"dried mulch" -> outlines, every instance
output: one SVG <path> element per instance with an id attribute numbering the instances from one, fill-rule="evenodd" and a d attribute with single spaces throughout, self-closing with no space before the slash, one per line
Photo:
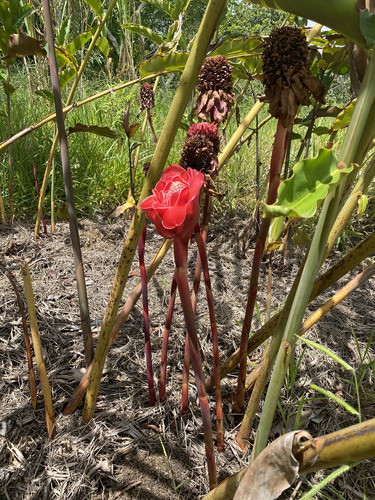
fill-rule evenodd
<path id="1" fill-rule="evenodd" d="M 141 304 L 137 304 L 109 353 L 106 363 L 95 418 L 87 424 L 81 420 L 82 404 L 73 416 L 63 416 L 62 412 L 82 374 L 84 361 L 74 268 L 67 222 L 58 224 L 56 234 L 33 239 L 33 225 L 16 223 L 13 227 L 0 226 L 0 499 L 148 499 L 196 499 L 208 492 L 201 419 L 193 377 L 191 372 L 189 413 L 182 417 L 179 410 L 184 341 L 184 323 L 180 304 L 177 300 L 170 341 L 168 371 L 167 402 L 149 408 L 145 363 Z M 239 342 L 251 267 L 253 240 L 249 240 L 249 248 L 243 253 L 241 236 L 248 220 L 247 213 L 230 218 L 217 218 L 211 225 L 207 245 L 214 293 L 222 359 L 234 352 Z M 357 423 L 358 419 L 332 401 L 327 401 L 309 388 L 311 382 L 333 392 L 356 408 L 357 402 L 353 386 L 346 381 L 350 376 L 333 360 L 319 351 L 306 348 L 292 391 L 283 389 L 280 405 L 289 417 L 288 427 L 292 425 L 301 397 L 305 398 L 306 419 L 302 426 L 315 436 Z M 80 220 L 80 233 L 89 300 L 92 329 L 96 341 L 129 222 L 122 219 L 112 222 L 98 218 Z M 31 405 L 22 325 L 15 295 L 4 272 L 13 272 L 23 290 L 19 267 L 24 259 L 29 262 L 43 352 L 51 386 L 56 420 L 56 439 L 49 441 L 46 431 L 41 387 L 38 381 L 38 404 L 35 412 Z M 361 289 L 356 291 L 309 332 L 308 337 L 325 345 L 357 369 L 362 365 L 351 329 L 355 331 L 362 354 L 375 327 L 374 284 L 373 278 Z M 150 313 L 154 376 L 157 385 L 163 329 L 173 269 L 173 257 L 170 251 L 149 284 Z M 219 482 L 248 464 L 250 456 L 238 453 L 234 439 L 239 421 L 233 417 L 229 400 L 236 383 L 236 373 L 223 380 L 226 451 L 217 457 Z M 365 484 L 369 500 L 374 490 L 375 463 L 367 461 L 336 480 L 325 498 L 360 498 Z M 276 254 L 273 260 L 274 294 L 272 298 L 272 311 L 276 310 L 285 299 L 302 258 L 302 251 L 295 248 L 288 261 Z M 203 287 L 197 309 L 197 323 L 208 374 L 212 366 L 210 329 Z M 373 418 L 375 411 L 373 381 L 374 368 L 369 367 L 364 375 L 361 394 L 362 419 Z M 150 261 L 163 240 L 149 228 L 145 260 Z M 264 310 L 268 262 L 264 260 L 258 302 L 261 316 Z M 300 493 L 309 489 L 305 479 L 294 485 L 283 498 L 298 498 Z M 124 301 L 139 279 L 136 258 L 124 294 Z M 193 241 L 190 251 L 189 273 L 193 276 L 195 264 L 195 245 Z M 275 436 L 282 432 L 285 426 L 279 412 L 273 430 Z M 327 471 L 310 475 L 310 483 L 317 484 Z M 262 352 L 262 347 L 250 357 L 252 362 L 258 362 Z M 366 361 L 374 360 L 374 348 L 370 347 Z M 324 301 L 321 297 L 311 306 L 311 312 Z M 296 364 L 303 348 L 298 346 L 295 356 Z M 335 289 L 349 281 L 346 276 Z M 332 262 L 340 256 L 337 251 L 331 258 Z"/>

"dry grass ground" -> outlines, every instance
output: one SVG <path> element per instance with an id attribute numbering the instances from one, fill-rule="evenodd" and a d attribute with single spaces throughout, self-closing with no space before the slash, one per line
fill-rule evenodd
<path id="1" fill-rule="evenodd" d="M 31 224 L 0 227 L 0 499 L 55 499 L 73 500 L 94 499 L 197 499 L 206 492 L 207 484 L 201 420 L 193 379 L 191 374 L 189 413 L 182 418 L 179 407 L 184 341 L 184 330 L 181 308 L 177 300 L 170 341 L 168 369 L 167 402 L 150 408 L 148 404 L 141 307 L 137 304 L 108 355 L 95 418 L 87 424 L 81 422 L 82 405 L 73 416 L 63 416 L 62 411 L 82 375 L 83 353 L 74 271 L 67 223 L 60 223 L 56 233 L 33 241 Z M 243 257 L 239 255 L 237 240 L 248 220 L 246 213 L 236 218 L 222 218 L 212 222 L 207 245 L 216 306 L 222 360 L 238 347 L 250 273 L 253 241 Z M 343 379 L 348 377 L 333 360 L 319 351 L 306 348 L 294 385 L 284 389 L 280 404 L 290 423 L 301 397 L 305 398 L 303 409 L 309 412 L 302 426 L 315 436 L 357 423 L 357 418 L 332 401 L 327 401 L 309 388 L 314 383 L 337 394 L 356 408 L 357 400 L 353 385 Z M 12 271 L 21 285 L 20 262 L 29 260 L 44 356 L 52 391 L 56 422 L 56 438 L 49 443 L 45 427 L 43 401 L 38 383 L 38 405 L 35 412 L 31 406 L 22 325 L 14 294 L 4 272 Z M 128 223 L 122 219 L 112 223 L 102 220 L 91 221 L 81 220 L 81 237 L 93 333 L 96 341 Z M 362 354 L 375 327 L 374 284 L 374 278 L 319 323 L 307 336 L 330 348 L 359 371 L 361 362 L 351 329 L 355 331 Z M 158 376 L 162 335 L 173 267 L 172 255 L 168 254 L 149 286 L 153 363 L 156 383 Z M 237 452 L 234 439 L 238 422 L 232 415 L 228 400 L 237 379 L 234 373 L 223 381 L 226 451 L 217 457 L 219 481 L 248 464 L 249 458 Z M 367 461 L 364 465 L 354 468 L 324 491 L 325 498 L 362 499 L 364 484 L 368 499 L 375 498 L 375 462 Z M 273 312 L 284 301 L 303 254 L 296 248 L 287 262 L 280 256 L 274 258 L 274 290 L 272 304 Z M 360 392 L 363 420 L 373 417 L 375 412 L 375 392 L 373 388 L 374 350 L 371 346 L 365 363 L 373 362 L 366 370 Z M 197 322 L 208 371 L 212 366 L 210 331 L 205 299 L 202 290 L 197 312 Z M 146 250 L 146 259 L 150 260 L 162 240 L 150 228 Z M 295 484 L 283 498 L 297 498 L 310 487 L 305 480 Z M 128 295 L 139 279 L 135 262 L 123 298 Z M 283 431 L 284 423 L 279 412 L 273 430 L 274 436 Z M 260 311 L 264 310 L 266 286 L 261 286 L 259 298 Z M 193 275 L 195 263 L 195 244 L 190 249 L 190 270 Z M 309 480 L 315 485 L 327 472 L 310 475 Z M 262 348 L 250 357 L 253 362 L 258 361 Z M 262 267 L 263 284 L 267 273 L 267 260 Z M 311 312 L 324 300 L 319 298 L 311 307 Z M 337 287 L 349 281 L 345 276 Z M 298 347 L 296 361 L 303 350 Z"/>

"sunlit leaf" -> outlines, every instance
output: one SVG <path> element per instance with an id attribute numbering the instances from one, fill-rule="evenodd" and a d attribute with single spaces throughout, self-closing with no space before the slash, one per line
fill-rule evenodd
<path id="1" fill-rule="evenodd" d="M 10 34 L 8 41 L 7 52 L 3 59 L 8 59 L 18 57 L 23 57 L 32 55 L 41 56 L 46 56 L 46 52 L 42 44 L 41 40 L 30 37 L 24 33 L 17 34 Z"/>
<path id="2" fill-rule="evenodd" d="M 222 55 L 228 58 L 229 57 L 237 56 L 240 57 L 247 55 L 252 55 L 257 54 L 261 55 L 264 45 L 260 37 L 256 36 L 251 36 L 247 37 L 241 37 L 227 40 L 222 43 L 215 48 L 215 50 L 210 53 L 210 56 Z"/>
<path id="3" fill-rule="evenodd" d="M 189 6 L 190 0 L 176 0 L 173 10 L 172 17 L 173 20 L 177 20 L 179 17 L 179 16 L 184 14 L 188 6 Z"/>
<path id="4" fill-rule="evenodd" d="M 92 125 L 88 126 L 81 123 L 77 123 L 74 127 L 69 127 L 68 131 L 68 135 L 78 132 L 92 133 L 96 135 L 107 137 L 115 139 L 118 138 L 118 134 L 114 131 L 107 127 L 101 127 L 96 125 Z"/>
<path id="5" fill-rule="evenodd" d="M 363 193 L 359 199 L 358 203 L 357 218 L 359 219 L 362 217 L 366 210 L 368 203 L 368 197 L 364 194 Z"/>
<path id="6" fill-rule="evenodd" d="M 329 127 L 320 126 L 318 127 L 314 127 L 313 132 L 314 134 L 319 135 L 317 136 L 324 135 L 330 133 L 331 129 L 327 128 Z"/>
<path id="7" fill-rule="evenodd" d="M 164 41 L 162 37 L 151 29 L 142 25 L 131 23 L 126 23 L 121 25 L 125 29 L 136 33 L 147 38 L 155 43 L 159 46 L 164 44 Z"/>
<path id="8" fill-rule="evenodd" d="M 144 77 L 150 74 L 158 72 L 168 72 L 179 71 L 183 70 L 187 61 L 189 54 L 186 52 L 175 52 L 165 55 L 160 55 L 158 54 L 140 64 L 139 69 L 140 77 Z"/>
<path id="9" fill-rule="evenodd" d="M 134 199 L 131 195 L 127 198 L 129 199 L 124 203 L 117 207 L 108 214 L 108 217 L 112 218 L 116 218 L 118 217 L 128 210 L 132 209 L 136 204 Z"/>
<path id="10" fill-rule="evenodd" d="M 283 215 L 290 217 L 302 217 L 306 218 L 311 217 L 315 214 L 317 209 L 322 205 L 324 199 L 341 181 L 343 176 L 348 174 L 354 169 L 353 165 L 347 166 L 341 162 L 339 163 L 332 150 L 325 149 L 321 149 L 317 157 L 300 161 L 293 167 L 293 176 L 281 183 L 278 190 L 278 197 L 275 205 L 266 205 L 266 215 L 272 217 Z"/>
<path id="11" fill-rule="evenodd" d="M 72 54 L 74 54 L 84 46 L 84 44 L 92 38 L 92 29 L 88 30 L 88 31 L 77 36 L 67 45 L 67 50 Z"/>
<path id="12" fill-rule="evenodd" d="M 53 93 L 51 91 L 44 89 L 40 89 L 35 91 L 35 94 L 42 97 L 51 102 L 55 102 L 54 101 Z"/>
<path id="13" fill-rule="evenodd" d="M 100 36 L 96 42 L 96 46 L 100 49 L 104 56 L 107 57 L 109 56 L 110 49 L 108 41 L 106 37 L 102 36 Z"/>
<path id="14" fill-rule="evenodd" d="M 360 29 L 365 39 L 367 44 L 367 48 L 373 48 L 375 45 L 375 14 L 371 13 L 366 9 L 360 11 Z"/>
<path id="15" fill-rule="evenodd" d="M 68 16 L 62 23 L 59 31 L 56 37 L 55 42 L 60 45 L 65 45 L 66 42 L 68 37 L 69 37 L 71 20 Z"/>
<path id="16" fill-rule="evenodd" d="M 75 77 L 76 73 L 75 69 L 71 68 L 73 67 L 68 67 L 68 68 L 62 71 L 59 75 L 59 81 L 60 87 L 61 89 L 65 87 L 68 82 Z"/>
<path id="17" fill-rule="evenodd" d="M 13 23 L 14 27 L 18 29 L 22 23 L 24 19 L 31 15 L 33 11 L 33 8 L 29 5 L 25 5 L 23 6 L 19 6 L 17 15 L 13 16 Z"/>
<path id="18" fill-rule="evenodd" d="M 351 119 L 356 101 L 357 100 L 353 100 L 349 105 L 344 108 L 342 112 L 340 112 L 334 122 L 332 127 L 332 131 L 337 131 L 348 126 Z"/>
<path id="19" fill-rule="evenodd" d="M 60 45 L 56 45 L 55 48 L 56 57 L 58 64 L 60 68 L 64 68 L 66 65 L 71 67 L 72 68 L 73 68 L 76 72 L 78 68 L 78 64 L 76 58 L 64 47 Z"/>
<path id="20" fill-rule="evenodd" d="M 348 73 L 349 69 L 348 62 L 347 46 L 329 46 L 323 49 L 322 56 L 317 63 L 318 67 L 325 70 L 330 70 L 337 74 L 344 74 Z"/>
<path id="21" fill-rule="evenodd" d="M 331 391 L 327 390 L 315 385 L 316 384 L 311 384 L 310 387 L 315 390 L 321 393 L 331 400 L 333 400 L 342 406 L 350 413 L 357 416 L 359 415 L 358 411 L 356 410 L 350 405 L 334 394 Z"/>
<path id="22" fill-rule="evenodd" d="M 101 20 L 102 18 L 102 2 L 101 4 L 100 0 L 85 0 L 85 1 L 97 15 Z"/>

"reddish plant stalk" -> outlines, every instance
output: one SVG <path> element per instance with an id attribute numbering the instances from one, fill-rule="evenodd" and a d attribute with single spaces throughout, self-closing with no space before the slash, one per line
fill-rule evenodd
<path id="1" fill-rule="evenodd" d="M 234 412 L 241 412 L 244 404 L 244 397 L 247 362 L 247 346 L 258 288 L 259 276 L 260 268 L 271 219 L 269 218 L 263 218 L 261 226 L 256 243 L 254 254 L 250 284 L 246 308 L 245 317 L 243 323 L 240 346 L 240 360 L 236 399 L 233 409 Z M 270 166 L 269 187 L 267 199 L 267 204 L 272 204 L 276 201 L 278 188 L 280 183 L 280 176 L 288 142 L 289 130 L 282 125 L 283 115 L 278 120 Z"/>
<path id="2" fill-rule="evenodd" d="M 150 128 L 152 133 L 155 146 L 156 148 L 158 141 L 158 139 L 153 125 L 151 113 L 150 109 L 146 109 L 147 117 Z"/>
<path id="3" fill-rule="evenodd" d="M 39 188 L 35 164 L 33 161 L 33 168 L 35 181 L 36 191 L 38 200 L 39 202 L 40 197 Z M 41 213 L 41 217 L 43 225 L 43 228 L 44 234 L 47 234 L 47 227 L 45 221 L 43 210 L 42 208 Z"/>
<path id="4" fill-rule="evenodd" d="M 211 490 L 217 485 L 216 466 L 215 461 L 212 430 L 208 397 L 205 390 L 198 337 L 196 329 L 194 314 L 190 296 L 187 269 L 187 254 L 188 248 L 187 243 L 183 242 L 177 235 L 174 239 L 174 254 L 176 267 L 175 272 L 176 279 L 184 315 L 187 331 L 189 336 L 190 350 L 190 354 L 195 376 L 196 383 L 201 410 L 203 425 L 209 480 L 209 486 Z"/>
<path id="5" fill-rule="evenodd" d="M 150 328 L 148 305 L 147 278 L 144 256 L 146 233 L 146 224 L 145 224 L 138 244 L 139 264 L 142 289 L 143 313 L 143 321 L 145 340 L 145 352 L 147 371 L 148 386 L 149 394 L 150 406 L 154 406 L 156 402 L 156 394 L 153 380 L 152 357 L 151 349 Z"/>
<path id="6" fill-rule="evenodd" d="M 176 295 L 177 285 L 176 279 L 174 274 L 172 281 L 171 290 L 166 320 L 163 335 L 161 357 L 160 377 L 159 386 L 159 393 L 160 401 L 163 402 L 166 400 L 166 384 L 167 362 L 167 356 L 169 336 L 170 331 L 171 327 L 174 307 Z"/>
<path id="7" fill-rule="evenodd" d="M 217 424 L 217 448 L 219 452 L 224 451 L 224 429 L 223 422 L 222 399 L 220 383 L 220 363 L 218 341 L 218 335 L 216 319 L 214 307 L 214 303 L 209 272 L 205 243 L 198 224 L 195 230 L 196 239 L 198 247 L 200 259 L 202 264 L 203 274 L 206 287 L 206 292 L 211 326 L 213 349 L 214 371 L 216 408 Z"/>
<path id="8" fill-rule="evenodd" d="M 188 405 L 188 385 L 190 361 L 189 348 L 188 335 L 186 335 L 182 380 L 181 402 L 180 413 L 183 415 L 187 413 Z M 191 297 L 194 314 L 195 314 L 202 268 L 199 251 L 197 255 L 196 267 L 194 276 L 192 296 Z M 212 196 L 206 193 L 204 205 L 202 227 L 202 231 L 201 233 L 205 243 L 206 241 L 211 210 Z"/>

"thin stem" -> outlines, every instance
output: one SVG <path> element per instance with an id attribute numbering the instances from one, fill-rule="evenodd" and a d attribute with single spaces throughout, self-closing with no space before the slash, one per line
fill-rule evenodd
<path id="1" fill-rule="evenodd" d="M 13 183 L 13 171 L 12 152 L 12 148 L 10 144 L 8 147 L 8 183 L 9 197 L 10 217 L 10 221 L 12 225 L 14 216 L 14 206 Z M 6 95 L 7 117 L 7 128 L 8 138 L 12 137 L 11 136 L 11 110 L 10 95 L 8 92 Z M 7 76 L 6 80 L 9 85 L 10 82 L 10 69 L 7 64 Z"/>
<path id="2" fill-rule="evenodd" d="M 37 196 L 38 200 L 39 200 L 40 197 L 39 188 L 35 164 L 33 161 L 33 168 L 35 184 Z M 41 215 L 43 226 L 44 234 L 47 234 L 47 228 L 45 220 L 43 210 L 41 214 Z"/>

